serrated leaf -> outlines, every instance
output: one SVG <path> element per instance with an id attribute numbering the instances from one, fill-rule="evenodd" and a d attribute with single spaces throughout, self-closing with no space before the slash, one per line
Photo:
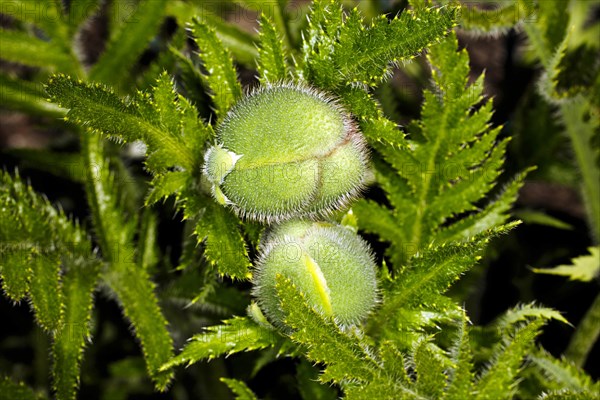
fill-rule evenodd
<path id="1" fill-rule="evenodd" d="M 530 19 L 534 18 L 535 8 L 534 2 L 529 0 L 516 0 L 518 1 L 497 4 L 492 10 L 480 8 L 480 4 L 476 4 L 470 5 L 466 3 L 461 10 L 460 17 L 460 24 L 461 28 L 467 30 L 471 33 L 479 34 L 494 35 L 505 32 L 517 25 L 524 22 L 529 23 Z"/>
<path id="2" fill-rule="evenodd" d="M 282 308 L 285 313 L 285 324 L 291 329 L 290 338 L 304 347 L 308 358 L 314 362 L 322 362 L 328 365 L 320 379 L 324 382 L 331 381 L 340 382 L 350 379 L 357 379 L 364 382 L 368 382 L 376 377 L 379 367 L 364 343 L 360 341 L 357 335 L 344 332 L 330 319 L 325 319 L 319 312 L 308 306 L 304 297 L 289 280 L 278 274 L 276 286 Z"/>
<path id="3" fill-rule="evenodd" d="M 236 399 L 237 400 L 257 400 L 256 396 L 248 386 L 242 381 L 235 379 L 225 378 L 221 378 L 221 382 L 225 383 L 234 394 Z"/>
<path id="4" fill-rule="evenodd" d="M 589 254 L 573 258 L 572 260 L 572 264 L 566 265 L 562 265 L 548 269 L 533 269 L 534 272 L 543 274 L 558 275 L 569 277 L 569 280 L 577 280 L 587 282 L 591 281 L 598 276 L 600 269 L 600 247 L 589 247 L 588 250 Z"/>
<path id="5" fill-rule="evenodd" d="M 500 317 L 497 320 L 494 324 L 500 331 L 510 329 L 514 325 L 521 322 L 527 322 L 533 319 L 545 321 L 554 320 L 570 325 L 568 321 L 564 318 L 560 312 L 549 308 L 537 306 L 533 303 L 522 304 L 508 311 Z"/>
<path id="6" fill-rule="evenodd" d="M 516 384 L 515 379 L 520 369 L 524 358 L 531 350 L 535 344 L 535 340 L 543 323 L 540 319 L 531 322 L 525 326 L 517 329 L 509 338 L 505 338 L 503 342 L 497 346 L 494 351 L 491 363 L 481 375 L 474 386 L 477 392 L 476 399 L 487 399 L 491 400 L 506 399 L 511 399 L 516 391 Z"/>
<path id="7" fill-rule="evenodd" d="M 286 55 L 283 47 L 283 43 L 278 36 L 277 31 L 272 21 L 263 13 L 260 20 L 261 29 L 259 37 L 258 58 L 258 64 L 257 68 L 263 84 L 283 81 L 288 78 L 288 73 L 286 63 Z"/>
<path id="8" fill-rule="evenodd" d="M 402 134 L 395 134 L 391 126 L 387 134 L 373 137 L 372 144 L 386 162 L 375 162 L 377 180 L 385 191 L 392 208 L 388 210 L 373 203 L 361 203 L 355 208 L 360 226 L 370 232 L 378 234 L 392 245 L 386 253 L 390 258 L 395 269 L 399 269 L 414 254 L 422 250 L 429 242 L 439 245 L 456 240 L 466 240 L 506 221 L 509 210 L 524 177 L 520 176 L 494 201 L 490 202 L 481 211 L 481 203 L 493 188 L 502 170 L 507 140 L 496 143 L 500 128 L 490 129 L 489 122 L 492 116 L 492 107 L 489 102 L 479 106 L 482 101 L 483 79 L 479 78 L 469 85 L 469 56 L 464 50 L 457 51 L 457 39 L 453 33 L 446 40 L 432 48 L 429 54 L 435 88 L 425 91 L 421 120 L 411 126 L 410 133 L 424 139 L 405 139 Z M 361 100 L 360 112 L 365 121 L 361 122 L 361 128 L 377 120 L 385 121 L 363 95 L 362 101 L 355 88 L 353 96 L 348 90 L 348 101 Z"/>
<path id="9" fill-rule="evenodd" d="M 55 103 L 60 104 L 69 109 L 67 119 L 87 129 L 100 132 L 109 137 L 124 141 L 143 140 L 155 152 L 159 152 L 161 157 L 161 164 L 181 165 L 191 170 L 195 165 L 195 155 L 187 148 L 183 138 L 160 123 L 160 116 L 151 111 L 152 107 L 146 100 L 138 98 L 137 102 L 124 102 L 111 90 L 99 84 L 92 85 L 77 81 L 65 76 L 60 75 L 50 78 L 47 87 L 47 91 Z"/>
<path id="10" fill-rule="evenodd" d="M 387 77 L 390 71 L 389 64 L 411 59 L 427 47 L 442 39 L 450 29 L 454 26 L 457 12 L 455 8 L 424 8 L 413 11 L 405 11 L 399 16 L 390 21 L 384 16 L 375 19 L 370 26 L 364 26 L 361 17 L 356 9 L 352 10 L 347 17 L 339 34 L 339 41 L 334 45 L 333 54 L 333 60 L 344 81 L 364 84 L 373 86 L 379 83 Z"/>
<path id="11" fill-rule="evenodd" d="M 469 397 L 473 391 L 472 383 L 474 375 L 473 371 L 472 352 L 468 334 L 469 330 L 466 315 L 462 315 L 464 317 L 460 320 L 455 338 L 450 349 L 450 359 L 453 365 L 449 372 L 448 379 L 448 386 L 444 398 L 448 400 L 462 400 Z"/>
<path id="12" fill-rule="evenodd" d="M 34 254 L 29 261 L 31 268 L 31 277 L 29 285 L 29 291 L 32 304 L 38 324 L 46 331 L 52 333 L 56 331 L 60 326 L 62 319 L 63 298 L 61 276 L 61 260 L 56 256 L 41 254 Z"/>
<path id="13" fill-rule="evenodd" d="M 27 260 L 29 251 L 25 248 L 19 250 L 20 244 L 3 239 L 0 243 L 0 269 L 2 280 L 2 288 L 5 295 L 14 302 L 19 302 L 25 297 L 29 289 L 29 282 L 32 271 Z"/>
<path id="14" fill-rule="evenodd" d="M 543 350 L 539 350 L 527 357 L 537 369 L 541 371 L 543 375 L 549 382 L 549 387 L 556 387 L 556 389 L 565 388 L 576 391 L 596 393 L 600 390 L 600 383 L 594 381 L 580 368 L 565 359 L 558 359 Z"/>
<path id="15" fill-rule="evenodd" d="M 286 316 L 285 323 L 290 330 L 288 334 L 291 340 L 300 345 L 309 360 L 313 362 L 324 363 L 326 367 L 319 380 L 324 383 L 331 382 L 342 383 L 349 398 L 361 399 L 377 393 L 383 398 L 391 398 L 391 393 L 395 393 L 394 397 L 403 398 L 407 396 L 415 398 L 422 398 L 410 387 L 406 385 L 399 379 L 386 373 L 373 351 L 367 344 L 358 328 L 343 330 L 330 318 L 326 318 L 307 304 L 303 294 L 296 288 L 290 280 L 278 274 L 276 286 L 282 308 Z"/>
<path id="16" fill-rule="evenodd" d="M 210 360 L 223 355 L 229 355 L 240 352 L 247 351 L 258 350 L 273 346 L 282 340 L 281 336 L 275 331 L 260 326 L 248 318 L 236 317 L 232 319 L 224 321 L 223 325 L 214 326 L 206 328 L 206 332 L 192 337 L 181 353 L 177 355 L 164 364 L 159 370 L 166 371 L 178 365 L 184 364 L 189 365 L 204 360 Z"/>
<path id="17" fill-rule="evenodd" d="M 82 361 L 84 347 L 90 340 L 90 322 L 93 303 L 93 293 L 99 276 L 100 264 L 97 260 L 74 257 L 62 282 L 64 307 L 63 312 L 63 322 L 60 328 L 56 331 L 52 345 L 52 362 L 53 386 L 56 393 L 56 398 L 62 400 L 74 400 L 80 380 L 80 366 Z"/>
<path id="18" fill-rule="evenodd" d="M 201 21 L 214 28 L 217 36 L 223 44 L 233 55 L 236 61 L 244 64 L 249 67 L 254 67 L 258 52 L 255 43 L 256 40 L 255 35 L 251 34 L 244 30 L 237 24 L 228 22 L 222 18 L 213 10 L 201 3 L 196 4 L 180 1 L 169 1 L 167 4 L 167 14 L 175 17 L 180 26 L 185 26 L 190 23 L 193 17 L 199 17 Z"/>
<path id="19" fill-rule="evenodd" d="M 79 377 L 83 347 L 89 336 L 89 321 L 92 305 L 92 294 L 98 278 L 99 268 L 99 261 L 92 251 L 91 241 L 83 230 L 50 205 L 47 200 L 22 183 L 18 175 L 13 178 L 7 172 L 0 172 L 0 240 L 5 244 L 9 234 L 12 240 L 11 246 L 2 248 L 2 256 L 20 257 L 19 267 L 26 266 L 31 276 L 31 286 L 30 293 L 37 319 L 53 336 L 52 353 L 54 361 L 53 366 L 53 386 L 57 393 L 57 399 L 74 399 Z M 6 269 L 2 268 L 2 275 L 6 274 Z M 59 270 L 62 262 L 63 271 Z"/>
<path id="20" fill-rule="evenodd" d="M 212 264 L 216 264 L 220 274 L 224 274 L 236 279 L 250 279 L 250 274 L 248 269 L 250 265 L 245 242 L 240 231 L 239 220 L 231 211 L 226 208 L 221 206 L 211 199 L 206 198 L 204 209 L 199 216 L 194 233 L 196 234 L 199 242 L 205 242 L 206 248 L 204 254 L 208 261 Z"/>
<path id="21" fill-rule="evenodd" d="M 507 232 L 517 224 L 512 224 L 496 228 L 486 233 L 481 234 L 467 242 L 457 242 L 445 244 L 433 245 L 412 258 L 407 266 L 390 284 L 384 294 L 383 303 L 369 321 L 369 331 L 376 332 L 385 326 L 391 333 L 400 328 L 399 323 L 403 314 L 397 310 L 431 308 L 438 303 L 443 306 L 439 309 L 449 312 L 449 305 L 444 304 L 442 294 L 464 273 L 474 266 L 480 258 L 480 253 L 492 237 Z"/>
<path id="22" fill-rule="evenodd" d="M 413 352 L 413 358 L 416 375 L 416 390 L 421 394 L 428 398 L 440 398 L 445 388 L 446 384 L 445 366 L 443 361 L 439 355 L 431 349 L 430 339 L 425 339 L 417 342 Z"/>
<path id="23" fill-rule="evenodd" d="M 210 90 L 217 117 L 222 118 L 230 108 L 242 95 L 242 91 L 241 86 L 237 79 L 237 74 L 228 51 L 223 46 L 222 42 L 218 39 L 214 30 L 206 25 L 198 19 L 193 19 L 192 32 L 200 51 L 200 55 L 203 61 L 206 74 L 203 74 L 204 80 Z"/>

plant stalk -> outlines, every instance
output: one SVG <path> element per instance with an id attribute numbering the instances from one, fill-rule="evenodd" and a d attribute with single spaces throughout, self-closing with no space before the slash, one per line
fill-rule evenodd
<path id="1" fill-rule="evenodd" d="M 565 356 L 579 367 L 583 367 L 590 351 L 600 335 L 600 294 L 598 294 L 591 306 L 582 319 L 577 327 L 565 352 Z"/>

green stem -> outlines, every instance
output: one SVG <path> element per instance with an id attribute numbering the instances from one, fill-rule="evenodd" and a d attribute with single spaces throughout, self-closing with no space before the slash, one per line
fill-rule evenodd
<path id="1" fill-rule="evenodd" d="M 589 105 L 583 97 L 579 96 L 560 104 L 560 110 L 567 134 L 572 144 L 575 156 L 576 162 L 582 178 L 581 188 L 588 216 L 591 233 L 596 244 L 600 239 L 600 171 L 597 166 L 595 160 L 594 147 L 590 142 L 597 116 L 592 114 L 589 121 L 584 121 L 586 112 L 589 111 Z"/>
<path id="2" fill-rule="evenodd" d="M 565 356 L 579 367 L 583 366 L 590 351 L 600 335 L 600 293 L 595 299 L 590 308 L 586 313 L 576 329 L 565 352 Z"/>

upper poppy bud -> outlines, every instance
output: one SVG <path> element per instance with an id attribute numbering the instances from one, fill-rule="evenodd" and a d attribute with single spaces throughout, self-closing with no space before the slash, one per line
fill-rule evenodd
<path id="1" fill-rule="evenodd" d="M 279 221 L 294 217 L 324 214 L 343 206 L 361 190 L 364 185 L 368 159 L 363 137 L 350 117 L 336 101 L 311 88 L 283 84 L 256 90 L 236 104 L 217 128 L 217 144 L 209 149 L 205 156 L 204 172 L 212 184 L 213 195 L 220 203 L 231 205 L 239 215 L 265 222 Z"/>

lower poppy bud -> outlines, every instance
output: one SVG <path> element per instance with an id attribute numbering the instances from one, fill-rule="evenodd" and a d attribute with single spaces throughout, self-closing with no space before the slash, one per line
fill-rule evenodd
<path id="1" fill-rule="evenodd" d="M 267 234 L 261 247 L 261 252 L 253 278 L 254 287 L 253 291 L 263 312 L 274 325 L 283 326 L 285 317 L 280 307 L 275 285 L 278 274 L 290 279 L 304 295 L 309 304 L 327 316 L 334 318 L 342 325 L 350 325 L 358 323 L 370 312 L 377 300 L 376 267 L 369 247 L 357 234 L 342 226 L 331 223 L 292 220 L 277 227 Z"/>

